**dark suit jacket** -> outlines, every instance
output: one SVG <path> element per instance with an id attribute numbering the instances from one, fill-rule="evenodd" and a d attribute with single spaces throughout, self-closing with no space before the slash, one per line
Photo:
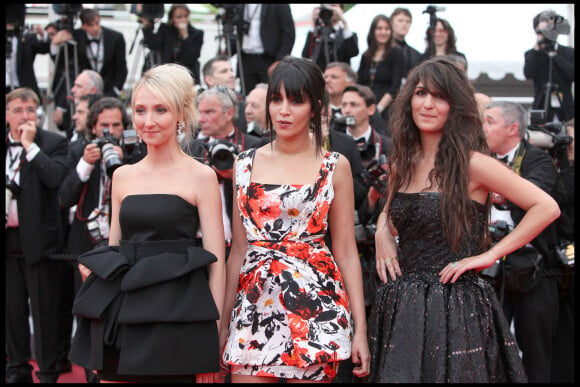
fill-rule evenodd
<path id="1" fill-rule="evenodd" d="M 150 49 L 158 51 L 160 55 L 161 64 L 170 63 L 178 63 L 183 65 L 189 69 L 194 76 L 196 84 L 200 85 L 200 66 L 199 59 L 203 43 L 204 31 L 197 29 L 190 24 L 188 26 L 188 37 L 184 40 L 180 38 L 178 30 L 172 25 L 165 23 L 161 23 L 157 32 L 153 34 L 153 25 L 149 28 L 143 30 L 144 38 L 144 42 Z"/>
<path id="2" fill-rule="evenodd" d="M 273 61 L 278 61 L 283 59 L 286 55 L 290 55 L 294 45 L 295 39 L 295 29 L 294 22 L 289 4 L 262 4 L 260 18 L 261 27 L 260 28 L 260 34 L 265 53 L 273 58 Z M 238 15 L 238 35 L 240 42 L 240 48 L 244 37 L 243 28 L 244 4 L 238 4 L 236 7 Z M 231 45 L 233 55 L 237 50 L 236 45 L 234 41 Z"/>
<path id="3" fill-rule="evenodd" d="M 553 73 L 552 84 L 558 84 L 558 89 L 562 94 L 562 109 L 565 116 L 560 120 L 568 120 L 574 117 L 574 103 L 571 86 L 575 79 L 574 58 L 574 48 L 558 45 L 557 54 L 553 58 Z M 543 109 L 545 92 L 545 86 L 548 81 L 549 56 L 544 52 L 531 49 L 525 52 L 524 74 L 526 78 L 533 80 L 534 94 L 534 100 L 533 105 L 534 109 Z M 552 115 L 548 115 L 548 121 L 551 121 Z"/>
<path id="4" fill-rule="evenodd" d="M 95 167 L 92 172 L 87 182 L 82 182 L 79 178 L 76 169 L 77 163 L 82 157 L 87 142 L 83 139 L 71 143 L 67 157 L 67 165 L 68 169 L 67 174 L 59 189 L 59 195 L 62 207 L 69 208 L 78 204 L 82 217 L 86 219 L 89 215 L 98 205 L 101 172 L 99 161 L 95 163 Z M 93 243 L 89 237 L 84 221 L 78 219 L 75 213 L 66 243 L 67 252 L 74 254 L 80 254 L 86 252 L 94 247 Z M 83 195 L 83 199 L 81 203 L 81 195 Z"/>
<path id="5" fill-rule="evenodd" d="M 555 198 L 557 193 L 558 173 L 551 158 L 544 150 L 532 145 L 524 139 L 520 144 L 520 150 L 516 153 L 520 153 L 522 147 L 526 150 L 522 160 L 520 175 L 540 188 Z M 551 246 L 558 241 L 554 240 L 556 223 L 553 222 L 540 233 L 531 243 L 543 256 L 543 265 L 548 268 L 553 268 L 557 267 L 556 259 L 553 254 Z M 510 209 L 512 218 L 517 226 L 525 215 L 525 211 L 508 201 L 508 208 Z"/>
<path id="6" fill-rule="evenodd" d="M 394 42 L 401 48 L 403 56 L 403 63 L 404 73 L 403 77 L 406 77 L 409 71 L 418 64 L 421 56 L 420 52 L 411 46 L 409 46 L 405 40 L 400 41 L 394 38 Z"/>
<path id="7" fill-rule="evenodd" d="M 50 50 L 50 42 L 37 39 L 36 34 L 31 33 L 23 36 L 22 38 L 18 39 L 17 56 L 16 60 L 17 76 L 20 83 L 20 87 L 28 87 L 35 91 L 41 101 L 43 100 L 39 90 L 34 70 L 34 61 L 37 54 L 47 54 Z"/>
<path id="8" fill-rule="evenodd" d="M 120 32 L 101 26 L 103 37 L 101 49 L 104 49 L 104 56 L 103 65 L 100 73 L 103 79 L 104 85 L 104 95 L 117 97 L 114 88 L 122 90 L 128 74 L 126 59 L 126 46 L 124 37 Z M 87 39 L 86 32 L 81 29 L 73 30 L 73 39 L 77 42 L 78 68 L 79 73 L 85 69 L 92 69 L 91 61 L 87 54 Z M 70 74 L 71 78 L 71 88 L 74 81 L 74 64 L 73 57 L 74 51 L 71 45 L 68 46 Z M 64 51 L 61 51 L 58 61 L 55 73 L 59 77 L 64 75 Z"/>
<path id="9" fill-rule="evenodd" d="M 353 179 L 355 202 L 355 208 L 357 208 L 363 201 L 366 197 L 368 189 L 361 177 L 364 168 L 356 144 L 352 138 L 346 134 L 338 131 L 334 129 L 330 129 L 329 136 L 330 150 L 338 152 L 346 157 L 350 164 Z"/>
<path id="10" fill-rule="evenodd" d="M 66 160 L 68 144 L 66 138 L 55 133 L 38 128 L 34 141 L 39 146 L 40 151 L 31 162 L 27 161 L 23 151 L 23 161 L 20 172 L 20 193 L 17 200 L 19 225 L 18 229 L 22 242 L 22 249 L 27 264 L 31 265 L 45 259 L 50 253 L 60 252 L 64 244 L 64 232 L 58 198 L 58 189 L 66 173 Z"/>
<path id="11" fill-rule="evenodd" d="M 328 45 L 329 61 L 337 61 L 346 63 L 350 65 L 350 59 L 359 54 L 358 42 L 358 38 L 357 34 L 353 32 L 351 37 L 347 39 L 342 38 L 343 30 L 341 29 L 334 32 L 335 36 L 331 44 Z M 312 58 L 317 46 L 320 45 L 319 53 L 316 62 L 323 72 L 325 71 L 327 63 L 325 55 L 324 47 L 322 42 L 318 43 L 316 41 L 317 37 L 313 31 L 309 31 L 307 35 L 304 47 L 302 51 L 302 58 Z M 334 55 L 333 45 L 336 47 L 336 55 Z"/>

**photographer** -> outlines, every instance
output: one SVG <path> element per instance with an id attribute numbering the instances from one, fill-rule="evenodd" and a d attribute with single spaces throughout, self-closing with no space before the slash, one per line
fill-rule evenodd
<path id="1" fill-rule="evenodd" d="M 126 45 L 124 36 L 120 32 L 106 27 L 102 27 L 98 9 L 86 8 L 80 11 L 81 28 L 72 30 L 72 21 L 76 15 L 76 9 L 65 8 L 62 12 L 68 13 L 64 16 L 68 21 L 53 38 L 52 44 L 61 46 L 55 71 L 54 93 L 57 100 L 60 94 L 67 94 L 66 83 L 64 77 L 68 74 L 72 83 L 74 79 L 75 51 L 78 58 L 78 70 L 91 69 L 100 73 L 104 83 L 104 95 L 117 97 L 122 89 L 128 74 L 126 59 Z M 65 68 L 65 55 L 64 44 L 68 44 L 67 48 L 69 68 Z"/>
<path id="2" fill-rule="evenodd" d="M 124 137 L 124 131 L 131 122 L 123 103 L 119 99 L 112 97 L 104 97 L 93 103 L 90 108 L 87 119 L 87 126 L 92 132 L 92 142 L 78 141 L 71 143 L 67 160 L 68 172 L 59 190 L 61 205 L 66 208 L 77 206 L 66 244 L 67 252 L 73 255 L 79 255 L 99 245 L 104 245 L 108 243 L 110 203 L 111 177 L 115 168 L 123 164 L 133 164 L 143 157 L 146 151 L 144 146 L 139 144 L 130 150 L 125 143 L 121 141 Z"/>
<path id="3" fill-rule="evenodd" d="M 60 312 L 67 307 L 64 300 L 65 284 L 72 280 L 72 269 L 63 262 L 49 259 L 50 254 L 60 252 L 63 246 L 64 232 L 58 198 L 58 188 L 66 172 L 67 140 L 60 135 L 37 127 L 37 110 L 40 102 L 36 93 L 31 88 L 17 88 L 6 95 L 6 145 L 5 149 L 6 173 L 5 290 L 6 383 L 33 383 L 32 375 L 29 318 L 32 314 L 35 349 L 34 357 L 39 369 L 36 374 L 41 383 L 56 383 L 61 372 L 58 333 L 62 330 Z"/>
<path id="4" fill-rule="evenodd" d="M 373 302 L 376 276 L 374 256 L 374 234 L 371 228 L 382 208 L 378 203 L 384 193 L 384 188 L 377 188 L 382 185 L 386 176 L 387 158 L 392 146 L 392 142 L 390 138 L 383 135 L 373 128 L 369 122 L 370 118 L 376 111 L 376 102 L 374 94 L 369 87 L 355 84 L 347 86 L 343 91 L 341 108 L 344 116 L 352 118 L 352 123 L 347 124 L 345 132 L 348 136 L 352 137 L 357 145 L 364 169 L 362 178 L 366 185 L 366 197 L 356 209 L 358 217 L 355 227 L 357 235 L 357 244 L 363 268 L 363 279 L 365 294 L 365 303 L 368 313 Z"/>
<path id="5" fill-rule="evenodd" d="M 538 383 L 542 382 L 549 383 L 553 349 L 552 341 L 557 328 L 559 303 L 557 274 L 561 266 L 554 252 L 554 247 L 558 242 L 554 237 L 557 220 L 546 228 L 528 244 L 505 257 L 499 274 L 495 279 L 494 284 L 508 322 L 513 321 L 517 343 L 522 353 L 522 359 L 529 381 Z M 551 158 L 545 151 L 532 145 L 525 139 L 526 127 L 526 113 L 520 104 L 509 102 L 492 102 L 484 112 L 484 130 L 489 149 L 499 160 L 503 161 L 518 174 L 541 188 L 556 199 L 559 177 Z M 491 197 L 493 204 L 490 225 L 501 218 L 512 227 L 517 226 L 526 212 L 495 194 Z"/>
<path id="6" fill-rule="evenodd" d="M 224 86 L 217 86 L 200 93 L 197 97 L 196 102 L 199 113 L 198 122 L 201 128 L 200 135 L 204 137 L 193 140 L 187 147 L 189 154 L 201 162 L 211 166 L 217 174 L 222 198 L 222 211 L 226 244 L 226 256 L 228 255 L 232 237 L 231 220 L 233 204 L 232 199 L 233 190 L 232 183 L 232 172 L 234 157 L 241 151 L 251 148 L 257 148 L 270 139 L 261 139 L 242 132 L 234 125 L 238 118 L 238 99 L 234 91 Z"/>
<path id="7" fill-rule="evenodd" d="M 546 122 L 551 122 L 556 115 L 559 121 L 563 122 L 574 117 L 574 103 L 572 91 L 572 84 L 574 80 L 574 48 L 561 45 L 556 41 L 558 34 L 568 34 L 570 28 L 567 21 L 553 11 L 547 10 L 536 15 L 533 20 L 533 28 L 536 34 L 536 43 L 533 48 L 525 52 L 524 74 L 526 78 L 533 80 L 534 94 L 533 109 L 542 109 L 547 106 L 546 117 Z"/>
<path id="8" fill-rule="evenodd" d="M 33 30 L 29 31 L 25 30 L 24 20 L 25 20 L 25 4 L 13 4 L 6 7 L 6 49 L 5 53 L 6 57 L 6 78 L 5 89 L 6 93 L 20 87 L 26 87 L 34 90 L 41 101 L 42 99 L 34 70 L 34 62 L 37 54 L 49 54 L 50 42 L 40 25 L 33 25 Z"/>
<path id="9" fill-rule="evenodd" d="M 169 10 L 167 23 L 161 23 L 156 33 L 154 30 L 154 21 L 147 17 L 147 13 L 143 13 L 140 19 L 143 28 L 144 42 L 150 49 L 158 52 L 159 56 L 160 62 L 154 64 L 177 63 L 182 64 L 190 70 L 194 76 L 195 85 L 201 85 L 200 72 L 200 65 L 199 60 L 204 37 L 204 31 L 196 28 L 189 22 L 190 10 L 186 4 L 173 4 Z M 142 69 L 146 71 L 148 67 Z"/>
<path id="10" fill-rule="evenodd" d="M 242 93 L 246 94 L 255 87 L 256 83 L 267 83 L 270 75 L 275 67 L 286 55 L 290 55 L 295 42 L 295 27 L 291 9 L 289 4 L 238 4 L 228 5 L 226 12 L 226 19 L 223 24 L 237 25 L 237 37 L 241 52 L 237 59 L 243 63 L 243 74 L 237 73 L 243 79 L 244 89 Z M 237 53 L 237 43 L 233 40 L 230 44 L 232 55 Z"/>
<path id="11" fill-rule="evenodd" d="M 312 14 L 313 26 L 308 32 L 302 53 L 302 57 L 312 59 L 321 69 L 324 72 L 328 63 L 337 61 L 346 63 L 350 65 L 350 59 L 359 53 L 357 34 L 349 29 L 348 24 L 344 16 L 344 4 L 322 4 L 314 8 Z"/>

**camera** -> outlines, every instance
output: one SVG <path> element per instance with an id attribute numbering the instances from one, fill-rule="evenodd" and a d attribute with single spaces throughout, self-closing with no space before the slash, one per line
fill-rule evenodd
<path id="1" fill-rule="evenodd" d="M 536 32 L 541 34 L 544 38 L 544 42 L 549 44 L 548 41 L 552 41 L 552 48 L 555 41 L 556 41 L 559 34 L 563 34 L 566 35 L 570 33 L 570 26 L 568 21 L 562 16 L 555 13 L 554 11 L 549 10 L 543 12 L 539 15 L 538 24 L 536 30 Z"/>
<path id="2" fill-rule="evenodd" d="M 20 35 L 25 24 L 25 16 L 26 8 L 25 4 L 7 4 L 5 10 L 6 32 L 6 37 L 9 38 Z"/>
<path id="3" fill-rule="evenodd" d="M 82 4 L 62 3 L 64 4 L 53 4 L 53 9 L 55 13 L 61 16 L 61 18 L 55 21 L 56 28 L 60 31 L 61 30 L 67 30 L 72 33 L 74 29 L 74 23 L 75 17 L 79 14 L 82 9 Z"/>
<path id="4" fill-rule="evenodd" d="M 232 169 L 235 157 L 239 152 L 238 146 L 230 141 L 222 139 L 214 139 L 205 144 L 207 157 L 210 165 L 221 171 Z"/>
<path id="5" fill-rule="evenodd" d="M 498 242 L 502 239 L 511 231 L 511 227 L 506 221 L 502 220 L 497 221 L 489 224 L 488 228 L 491 238 L 493 242 Z"/>
<path id="6" fill-rule="evenodd" d="M 379 158 L 372 159 L 367 165 L 361 174 L 362 179 L 365 184 L 369 187 L 374 187 L 379 193 L 383 194 L 386 192 L 387 186 L 386 178 L 387 172 L 383 169 L 382 164 L 386 164 L 387 160 L 385 155 L 381 154 Z"/>
<path id="7" fill-rule="evenodd" d="M 102 158 L 105 163 L 106 173 L 110 178 L 116 168 L 123 164 L 121 159 L 118 153 L 114 150 L 113 146 L 118 145 L 118 141 L 114 137 L 110 135 L 109 131 L 106 127 L 103 131 L 103 138 L 96 138 L 91 142 L 98 146 L 101 150 L 102 154 Z"/>
<path id="8" fill-rule="evenodd" d="M 222 4 L 212 3 L 213 6 L 220 9 L 216 14 L 216 20 L 221 19 L 223 23 L 231 24 L 235 24 L 238 20 L 237 4 Z M 248 22 L 244 22 L 244 33 L 249 33 L 249 27 L 250 23 Z"/>
<path id="9" fill-rule="evenodd" d="M 376 225 L 373 221 L 367 224 L 362 224 L 359 218 L 358 211 L 355 211 L 354 225 L 355 237 L 357 244 L 370 244 L 374 245 L 374 241 L 376 232 Z"/>
<path id="10" fill-rule="evenodd" d="M 325 26 L 332 26 L 332 22 L 331 20 L 334 14 L 334 11 L 330 8 L 324 5 L 321 5 L 319 13 L 319 18 Z"/>
<path id="11" fill-rule="evenodd" d="M 140 11 L 134 13 L 139 17 L 141 17 L 152 21 L 163 18 L 165 12 L 164 9 L 164 4 L 147 4 L 143 3 L 141 7 Z"/>
<path id="12" fill-rule="evenodd" d="M 354 126 L 355 124 L 355 120 L 354 116 L 350 115 L 346 115 L 348 116 L 343 116 L 335 118 L 332 121 L 334 128 L 335 129 L 341 132 L 345 133 L 348 126 Z"/>
<path id="13" fill-rule="evenodd" d="M 565 267 L 569 267 L 574 268 L 575 248 L 575 243 L 564 240 L 559 242 L 555 247 L 554 245 L 554 251 L 557 258 Z"/>

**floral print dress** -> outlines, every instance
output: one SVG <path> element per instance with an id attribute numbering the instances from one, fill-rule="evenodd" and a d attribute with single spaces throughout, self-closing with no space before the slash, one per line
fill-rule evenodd
<path id="1" fill-rule="evenodd" d="M 247 233 L 248 247 L 241 269 L 238 288 L 229 326 L 229 334 L 223 357 L 225 364 L 241 366 L 284 366 L 305 368 L 349 358 L 352 333 L 352 324 L 349 303 L 340 271 L 324 239 L 328 226 L 328 212 L 334 195 L 332 178 L 339 155 L 335 152 L 326 153 L 315 183 L 302 185 L 263 184 L 250 181 L 255 149 L 251 149 L 240 154 L 236 166 L 236 187 L 241 217 Z"/>

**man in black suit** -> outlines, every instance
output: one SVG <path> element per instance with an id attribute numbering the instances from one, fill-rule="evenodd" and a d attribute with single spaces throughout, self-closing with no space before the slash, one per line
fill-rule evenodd
<path id="1" fill-rule="evenodd" d="M 503 273 L 496 278 L 495 285 L 508 322 L 513 321 L 516 341 L 522 353 L 522 359 L 529 381 L 535 383 L 549 383 L 550 379 L 553 341 L 558 321 L 559 297 L 557 276 L 552 275 L 560 270 L 552 248 L 557 241 L 554 237 L 555 221 L 545 229 L 527 245 L 508 255 L 503 263 Z M 520 175 L 556 198 L 557 187 L 559 176 L 551 158 L 545 151 L 532 145 L 525 139 L 526 127 L 526 112 L 518 103 L 500 101 L 489 104 L 484 113 L 484 130 L 490 151 Z M 492 199 L 494 204 L 491 214 L 491 222 L 503 219 L 510 227 L 515 227 L 526 213 L 512 203 L 493 195 Z M 530 267 L 529 274 L 514 272 L 515 265 L 522 266 Z"/>
<path id="2" fill-rule="evenodd" d="M 302 54 L 302 58 L 309 58 L 316 62 L 323 72 L 326 68 L 327 63 L 338 61 L 346 63 L 350 65 L 350 59 L 359 54 L 358 42 L 358 38 L 357 34 L 349 29 L 348 24 L 344 16 L 344 4 L 337 3 L 325 5 L 321 15 L 321 7 L 318 6 L 313 9 L 313 28 L 308 32 Z"/>
<path id="3" fill-rule="evenodd" d="M 189 154 L 201 162 L 211 166 L 217 174 L 222 195 L 222 204 L 225 236 L 226 240 L 226 257 L 230 247 L 232 236 L 231 221 L 233 206 L 233 188 L 232 184 L 233 172 L 233 158 L 235 154 L 247 149 L 259 147 L 268 141 L 239 131 L 235 124 L 238 112 L 238 100 L 234 91 L 224 86 L 216 86 L 201 93 L 197 96 L 196 103 L 200 115 L 198 120 L 201 130 L 198 138 L 193 140 L 186 148 Z M 216 151 L 222 149 L 221 154 Z M 198 237 L 202 235 L 198 231 Z M 223 157 L 227 155 L 232 157 Z"/>
<path id="4" fill-rule="evenodd" d="M 34 70 L 34 63 L 36 55 L 41 54 L 48 54 L 50 50 L 50 42 L 45 35 L 41 26 L 35 25 L 33 32 L 23 34 L 22 27 L 17 24 L 7 22 L 6 25 L 6 93 L 17 88 L 22 87 L 32 88 L 40 100 L 42 100 L 42 96 L 40 92 Z"/>
<path id="5" fill-rule="evenodd" d="M 551 122 L 556 114 L 560 123 L 574 118 L 574 101 L 572 91 L 575 71 L 574 62 L 574 48 L 561 45 L 556 42 L 557 32 L 561 30 L 561 25 L 554 25 L 557 15 L 552 11 L 545 11 L 536 15 L 533 20 L 533 27 L 536 34 L 536 43 L 533 48 L 525 52 L 524 74 L 526 78 L 533 80 L 534 94 L 533 108 L 543 110 L 548 97 L 546 117 L 546 122 Z M 546 86 L 549 80 L 550 60 L 552 64 L 551 90 L 546 94 Z"/>
<path id="6" fill-rule="evenodd" d="M 403 55 L 404 79 L 410 70 L 418 63 L 421 56 L 421 53 L 413 47 L 408 44 L 405 39 L 409 31 L 412 21 L 412 15 L 407 8 L 398 7 L 393 10 L 390 17 L 393 40 L 396 45 L 401 48 Z"/>
<path id="7" fill-rule="evenodd" d="M 120 32 L 101 26 L 99 13 L 97 9 L 89 8 L 80 11 L 81 28 L 71 32 L 65 29 L 58 32 L 53 39 L 52 43 L 58 45 L 74 39 L 77 47 L 78 61 L 78 70 L 91 69 L 100 73 L 104 83 L 103 95 L 118 97 L 128 75 L 126 59 L 126 45 L 124 37 Z M 54 77 L 58 79 L 65 75 L 64 66 L 64 48 L 61 49 Z M 74 81 L 74 49 L 72 44 L 68 43 L 70 83 Z M 56 96 L 63 92 L 67 93 L 66 86 L 61 86 L 60 90 L 53 90 Z M 55 86 L 60 82 L 56 80 Z M 65 81 L 59 83 L 66 85 Z"/>
<path id="8" fill-rule="evenodd" d="M 295 41 L 295 29 L 294 22 L 289 4 L 259 4 L 242 4 L 236 5 L 238 38 L 242 53 L 238 60 L 242 60 L 243 74 L 237 74 L 242 77 L 244 84 L 243 93 L 247 95 L 259 82 L 268 83 L 269 77 L 275 66 L 287 55 L 291 54 Z M 236 42 L 230 42 L 232 54 L 237 52 Z"/>
<path id="9" fill-rule="evenodd" d="M 49 259 L 49 255 L 60 252 L 64 241 L 61 211 L 58 200 L 58 188 L 66 172 L 67 139 L 57 134 L 37 128 L 37 109 L 39 105 L 39 98 L 31 88 L 18 88 L 6 95 L 6 122 L 8 126 L 6 137 L 6 180 L 7 184 L 6 217 L 5 297 L 6 325 L 6 379 L 8 383 L 25 382 L 32 383 L 31 366 L 29 316 L 31 311 L 34 328 L 35 358 L 40 369 L 36 374 L 41 382 L 55 383 L 60 375 L 58 346 L 60 325 L 59 312 L 62 308 L 64 290 L 61 285 L 72 278 L 72 268 L 64 262 Z"/>

